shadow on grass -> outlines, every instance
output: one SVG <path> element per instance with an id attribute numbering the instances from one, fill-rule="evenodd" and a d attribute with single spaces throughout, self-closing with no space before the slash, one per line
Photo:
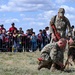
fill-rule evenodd
<path id="1" fill-rule="evenodd" d="M 75 72 L 75 69 L 71 69 L 67 70 L 64 70 L 64 72 L 71 73 Z"/>

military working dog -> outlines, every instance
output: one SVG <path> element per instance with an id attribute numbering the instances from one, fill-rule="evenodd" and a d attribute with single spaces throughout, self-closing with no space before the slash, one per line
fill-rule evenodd
<path id="1" fill-rule="evenodd" d="M 69 45 L 69 49 L 67 55 L 67 59 L 65 63 L 65 66 L 68 70 L 70 65 L 72 65 L 70 66 L 75 65 L 75 41 L 73 44 Z"/>

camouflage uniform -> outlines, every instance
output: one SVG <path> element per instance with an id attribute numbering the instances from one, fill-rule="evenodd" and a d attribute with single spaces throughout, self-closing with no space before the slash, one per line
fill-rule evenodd
<path id="1" fill-rule="evenodd" d="M 58 43 L 51 43 L 53 44 L 49 44 L 44 47 L 41 52 L 41 54 L 45 53 L 49 53 L 49 56 L 51 59 L 52 60 L 55 62 L 59 62 L 59 61 L 63 63 L 63 50 L 60 50 L 60 49 L 57 44 Z M 49 58 L 44 58 L 46 60 Z M 49 61 L 50 61 L 50 60 L 49 59 Z"/>
<path id="2" fill-rule="evenodd" d="M 52 63 L 59 63 L 59 61 L 63 63 L 63 58 L 64 58 L 64 55 L 63 55 L 63 50 L 60 50 L 60 48 L 58 46 L 57 43 L 51 43 L 51 44 L 48 44 L 42 49 L 42 51 L 41 51 L 41 56 L 45 60 L 39 64 L 39 69 L 41 69 L 41 68 L 45 67 L 46 69 L 47 65 L 47 64 L 50 70 L 51 65 L 52 65 Z M 42 67 L 41 66 L 42 66 Z M 41 67 L 41 68 L 40 67 Z"/>
<path id="3" fill-rule="evenodd" d="M 71 26 L 69 21 L 67 17 L 63 16 L 63 18 L 59 18 L 58 15 L 56 15 L 52 17 L 50 23 L 50 33 L 54 33 L 53 32 L 51 25 L 52 24 L 54 24 L 57 30 L 57 32 L 59 32 L 61 36 L 61 38 L 67 37 L 66 36 L 66 29 L 67 31 L 67 35 L 70 35 L 68 36 L 72 35 L 71 32 Z M 60 8 L 58 12 L 60 12 L 64 13 L 66 12 L 62 9 L 64 8 Z"/>
<path id="4" fill-rule="evenodd" d="M 58 32 L 61 34 L 61 37 L 65 37 L 66 33 L 66 30 L 67 28 L 68 32 L 70 32 L 70 24 L 69 20 L 65 17 L 63 19 L 59 19 L 57 15 L 56 18 L 55 23 L 54 20 L 55 16 L 50 20 L 55 24 L 57 31 Z M 50 26 L 50 33 L 52 33 L 52 30 Z"/>

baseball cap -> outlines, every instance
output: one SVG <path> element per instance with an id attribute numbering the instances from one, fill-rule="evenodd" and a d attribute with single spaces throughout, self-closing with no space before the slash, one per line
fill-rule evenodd
<path id="1" fill-rule="evenodd" d="M 59 8 L 58 12 L 63 13 L 65 13 L 65 9 L 63 8 Z"/>

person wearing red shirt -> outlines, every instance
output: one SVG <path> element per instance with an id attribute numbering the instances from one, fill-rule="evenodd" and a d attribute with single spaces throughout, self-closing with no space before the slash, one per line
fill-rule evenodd
<path id="1" fill-rule="evenodd" d="M 13 33 L 15 29 L 16 30 L 18 29 L 15 27 L 15 23 L 10 24 L 13 26 L 9 28 L 9 32 Z"/>

